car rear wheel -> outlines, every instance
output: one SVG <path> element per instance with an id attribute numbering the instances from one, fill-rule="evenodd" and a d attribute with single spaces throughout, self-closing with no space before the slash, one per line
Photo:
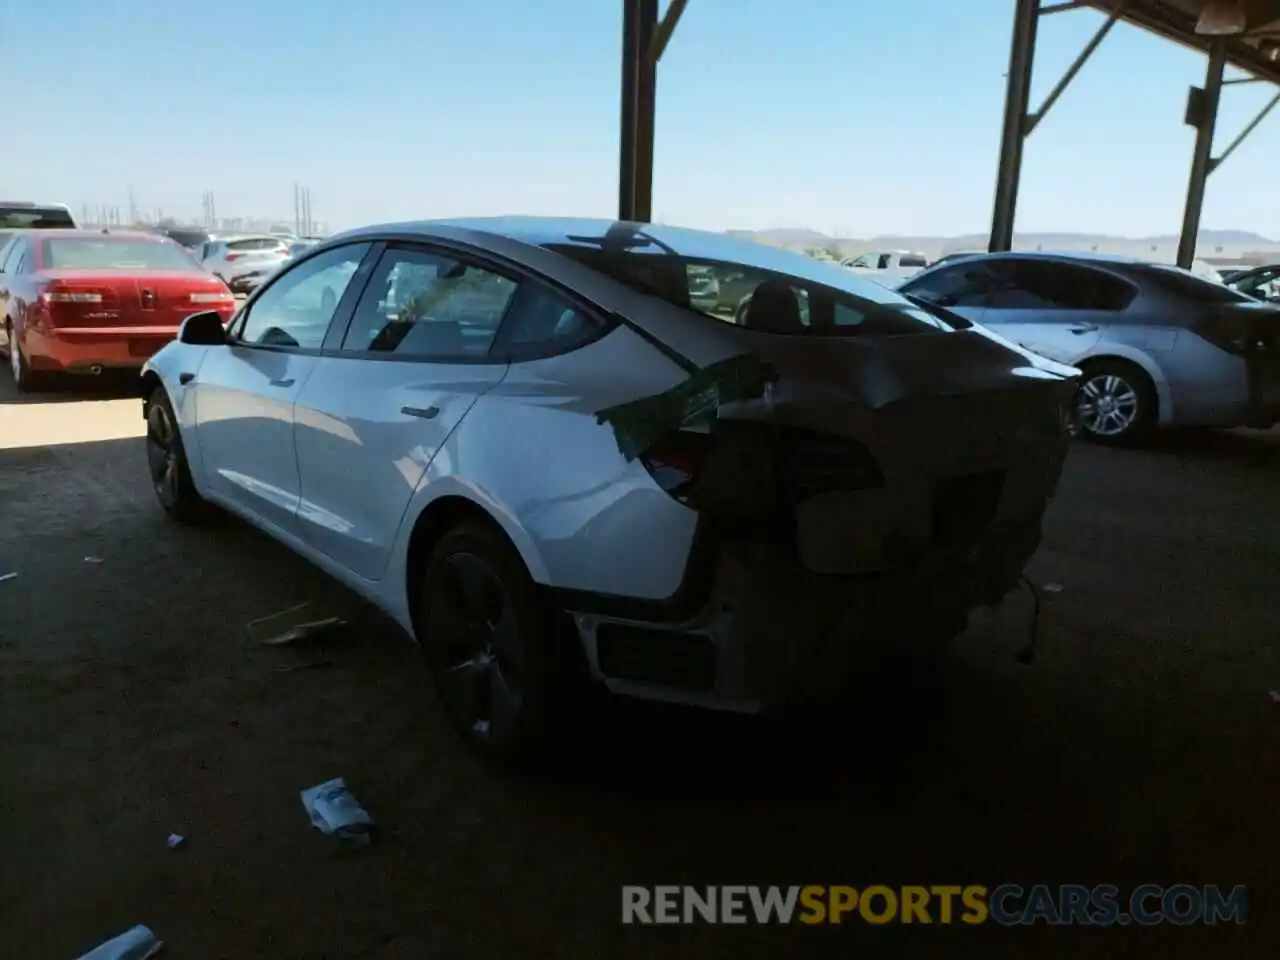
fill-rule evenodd
<path id="1" fill-rule="evenodd" d="M 211 507 L 198 493 L 192 480 L 184 447 L 172 405 L 163 387 L 157 387 L 148 399 L 146 423 L 146 445 L 149 474 L 159 503 L 172 519 L 185 523 L 194 523 L 205 519 L 211 514 Z"/>
<path id="2" fill-rule="evenodd" d="M 22 353 L 11 322 L 6 324 L 6 335 L 10 372 L 16 388 L 20 393 L 29 393 L 47 387 L 47 378 L 43 378 L 32 371 L 26 358 Z"/>
<path id="3" fill-rule="evenodd" d="M 1098 443 L 1116 445 L 1136 443 L 1145 438 L 1154 426 L 1157 418 L 1155 391 L 1145 373 L 1135 366 L 1126 362 L 1106 360 L 1084 365 L 1082 382 L 1077 394 L 1077 430 L 1082 438 Z"/>
<path id="4" fill-rule="evenodd" d="M 545 756 L 576 684 L 573 670 L 576 638 L 566 636 L 556 610 L 548 608 L 519 555 L 501 534 L 486 524 L 470 521 L 449 530 L 435 547 L 425 571 L 418 631 L 440 700 L 453 726 L 470 746 L 488 758 L 516 764 Z"/>

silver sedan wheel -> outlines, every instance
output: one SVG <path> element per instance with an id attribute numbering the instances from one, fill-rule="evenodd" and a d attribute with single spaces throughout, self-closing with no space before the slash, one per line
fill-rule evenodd
<path id="1" fill-rule="evenodd" d="M 1077 404 L 1078 421 L 1081 429 L 1085 433 L 1103 437 L 1116 437 L 1131 429 L 1138 420 L 1141 400 L 1136 389 L 1125 378 L 1113 373 L 1106 373 L 1090 378 L 1080 387 Z"/>

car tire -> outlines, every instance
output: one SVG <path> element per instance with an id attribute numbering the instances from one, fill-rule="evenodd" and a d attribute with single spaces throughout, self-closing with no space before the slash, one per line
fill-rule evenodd
<path id="1" fill-rule="evenodd" d="M 1146 440 L 1155 427 L 1158 417 L 1158 401 L 1154 386 L 1145 372 L 1135 364 L 1126 361 L 1105 359 L 1081 364 L 1083 375 L 1076 402 L 1077 437 L 1098 444 L 1116 446 L 1135 445 Z"/>
<path id="2" fill-rule="evenodd" d="M 585 698 L 574 695 L 590 687 L 581 650 L 564 613 L 549 606 L 518 553 L 501 532 L 486 522 L 467 521 L 444 533 L 432 552 L 423 575 L 417 630 L 440 701 L 450 722 L 467 744 L 487 759 L 515 767 L 547 759 L 574 705 L 586 704 Z"/>
<path id="3" fill-rule="evenodd" d="M 173 520 L 183 523 L 198 523 L 208 519 L 213 513 L 212 507 L 195 488 L 176 416 L 167 393 L 163 387 L 157 387 L 147 400 L 146 439 L 148 469 L 154 491 L 161 506 Z"/>
<path id="4" fill-rule="evenodd" d="M 20 393 L 31 393 L 50 387 L 49 377 L 33 372 L 18 342 L 11 322 L 6 322 L 6 335 L 10 373 L 16 390 Z"/>

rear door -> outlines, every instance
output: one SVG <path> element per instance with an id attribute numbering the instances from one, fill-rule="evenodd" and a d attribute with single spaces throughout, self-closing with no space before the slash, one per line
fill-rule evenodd
<path id="1" fill-rule="evenodd" d="M 372 245 L 366 242 L 339 246 L 301 263 L 274 279 L 242 312 L 233 329 L 230 344 L 210 349 L 189 389 L 195 390 L 197 435 L 202 474 L 211 491 L 247 515 L 289 536 L 297 536 L 300 488 L 294 438 L 294 406 L 313 371 L 330 328 L 350 308 L 360 285 L 358 275 Z"/>
<path id="2" fill-rule="evenodd" d="M 1044 258 L 1011 258 L 989 261 L 994 280 L 984 313 L 983 324 L 1011 340 L 1041 355 L 1062 363 L 1073 364 L 1089 354 L 1104 336 L 1111 335 L 1121 313 L 1137 295 L 1137 288 L 1118 277 L 1094 267 Z"/>
<path id="3" fill-rule="evenodd" d="M 295 431 L 301 489 L 299 521 L 303 536 L 315 547 L 363 579 L 376 580 L 385 570 L 404 512 L 436 454 L 479 398 L 503 380 L 508 363 L 490 354 L 497 330 L 518 289 L 518 278 L 421 245 L 391 245 L 381 255 L 336 351 L 321 358 L 297 399 Z"/>

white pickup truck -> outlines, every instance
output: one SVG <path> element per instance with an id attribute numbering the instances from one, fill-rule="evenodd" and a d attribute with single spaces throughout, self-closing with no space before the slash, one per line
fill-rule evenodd
<path id="1" fill-rule="evenodd" d="M 841 266 L 861 275 L 865 275 L 883 285 L 892 288 L 903 282 L 908 278 L 928 266 L 929 260 L 922 254 L 910 251 L 894 250 L 896 251 L 870 251 L 842 261 Z"/>

